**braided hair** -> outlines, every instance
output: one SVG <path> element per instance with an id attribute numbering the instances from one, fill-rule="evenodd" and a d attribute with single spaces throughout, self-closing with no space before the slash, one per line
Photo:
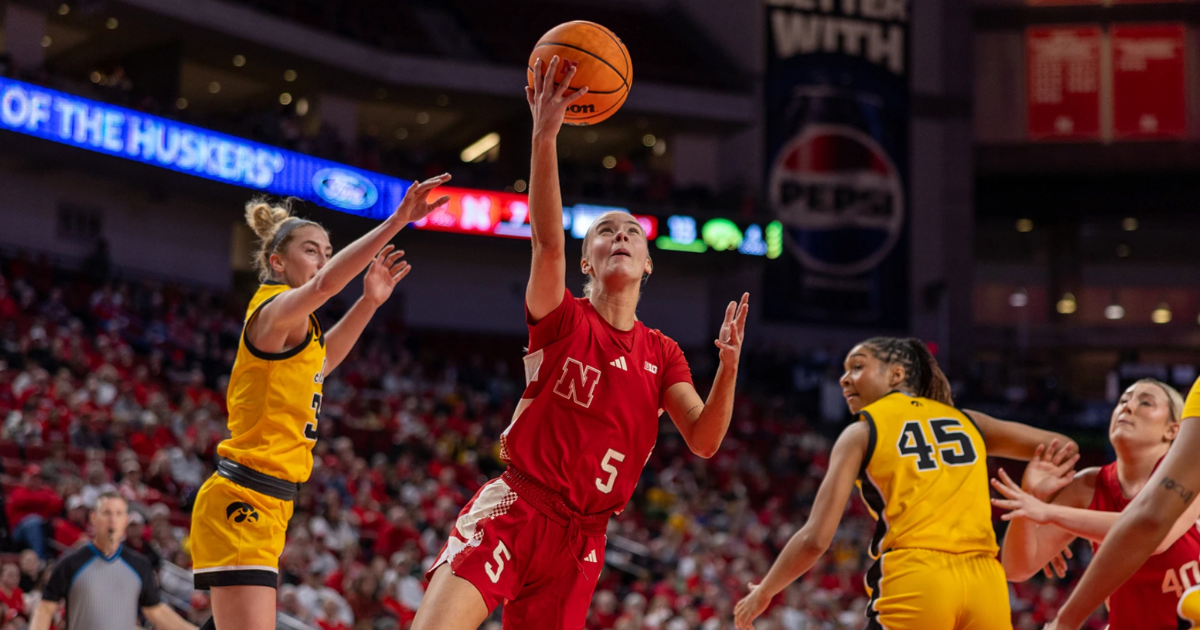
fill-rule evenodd
<path id="1" fill-rule="evenodd" d="M 870 351 L 874 357 L 887 365 L 897 365 L 903 368 L 905 374 L 903 386 L 916 395 L 953 406 L 951 388 L 948 380 L 940 368 L 936 359 L 920 339 L 913 337 L 905 339 L 890 337 L 874 337 L 859 344 Z"/>

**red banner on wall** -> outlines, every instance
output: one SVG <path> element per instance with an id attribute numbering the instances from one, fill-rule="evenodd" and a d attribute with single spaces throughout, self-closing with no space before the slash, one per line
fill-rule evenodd
<path id="1" fill-rule="evenodd" d="M 1113 101 L 1114 135 L 1118 138 L 1163 138 L 1182 137 L 1186 135 L 1186 94 L 1185 27 L 1181 24 L 1140 24 L 1136 25 L 1113 25 L 1111 33 L 1113 60 Z"/>
<path id="2" fill-rule="evenodd" d="M 1101 30 L 1098 25 L 1077 27 L 1031 27 L 1026 31 L 1028 132 L 1031 139 L 1091 139 L 1100 137 L 1100 66 Z"/>

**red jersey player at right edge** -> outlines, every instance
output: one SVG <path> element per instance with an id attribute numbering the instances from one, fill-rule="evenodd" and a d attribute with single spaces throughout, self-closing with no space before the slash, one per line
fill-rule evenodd
<path id="1" fill-rule="evenodd" d="M 636 310 L 642 284 L 652 271 L 645 231 L 631 215 L 615 211 L 600 216 L 589 228 L 583 242 L 581 268 L 588 277 L 583 299 L 574 297 L 565 287 L 566 259 L 556 143 L 567 107 L 586 92 L 586 86 L 565 97 L 574 68 L 555 86 L 559 60 L 556 56 L 544 70 L 540 61 L 534 66 L 534 87 L 526 90 L 534 121 L 529 203 L 532 228 L 533 262 L 526 294 L 526 316 L 530 337 L 525 366 L 527 387 L 502 438 L 502 457 L 510 463 L 503 475 L 483 486 L 462 511 L 449 538 L 428 574 L 431 583 L 414 620 L 413 630 L 465 630 L 477 628 L 498 605 L 504 604 L 503 628 L 581 629 L 604 561 L 606 524 L 629 500 L 657 439 L 660 411 L 666 410 L 693 452 L 707 459 L 717 451 L 729 426 L 749 295 L 728 306 L 718 340 L 720 362 L 707 403 L 695 391 L 686 361 L 675 341 L 637 321 Z"/>

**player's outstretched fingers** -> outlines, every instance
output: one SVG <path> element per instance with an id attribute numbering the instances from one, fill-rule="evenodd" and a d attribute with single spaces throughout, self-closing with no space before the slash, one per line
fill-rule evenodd
<path id="1" fill-rule="evenodd" d="M 554 55 L 548 65 L 543 82 L 542 91 L 543 97 L 552 97 L 555 91 L 554 84 L 554 76 L 556 75 L 560 60 L 559 55 Z"/>
<path id="2" fill-rule="evenodd" d="M 577 66 L 571 65 L 567 70 L 562 80 L 554 91 L 554 98 L 557 99 L 563 98 L 563 96 L 570 87 L 570 83 L 576 73 Z"/>

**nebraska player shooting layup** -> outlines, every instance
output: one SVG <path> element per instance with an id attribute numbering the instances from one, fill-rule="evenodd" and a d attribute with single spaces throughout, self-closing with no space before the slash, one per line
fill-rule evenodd
<path id="1" fill-rule="evenodd" d="M 531 341 L 525 361 L 527 388 L 502 439 L 502 454 L 511 464 L 502 476 L 486 484 L 464 508 L 449 539 L 430 571 L 430 586 L 415 618 L 413 630 L 477 628 L 497 605 L 504 604 L 504 628 L 581 629 L 604 559 L 606 525 L 610 516 L 626 506 L 655 443 L 661 410 L 665 408 L 694 453 L 707 458 L 717 451 L 729 425 L 748 299 L 729 304 L 718 341 L 720 363 L 707 404 L 695 392 L 685 358 L 674 341 L 636 320 L 636 309 L 643 280 L 652 270 L 646 234 L 634 217 L 621 212 L 604 213 L 589 229 L 583 243 L 582 271 L 589 277 L 584 298 L 575 298 L 565 287 L 566 257 L 555 143 L 566 108 L 587 90 L 563 97 L 575 70 L 568 71 L 560 87 L 554 88 L 558 57 L 545 69 L 537 62 L 535 87 L 526 90 L 534 121 L 530 198 L 533 262 L 525 300 Z"/>

